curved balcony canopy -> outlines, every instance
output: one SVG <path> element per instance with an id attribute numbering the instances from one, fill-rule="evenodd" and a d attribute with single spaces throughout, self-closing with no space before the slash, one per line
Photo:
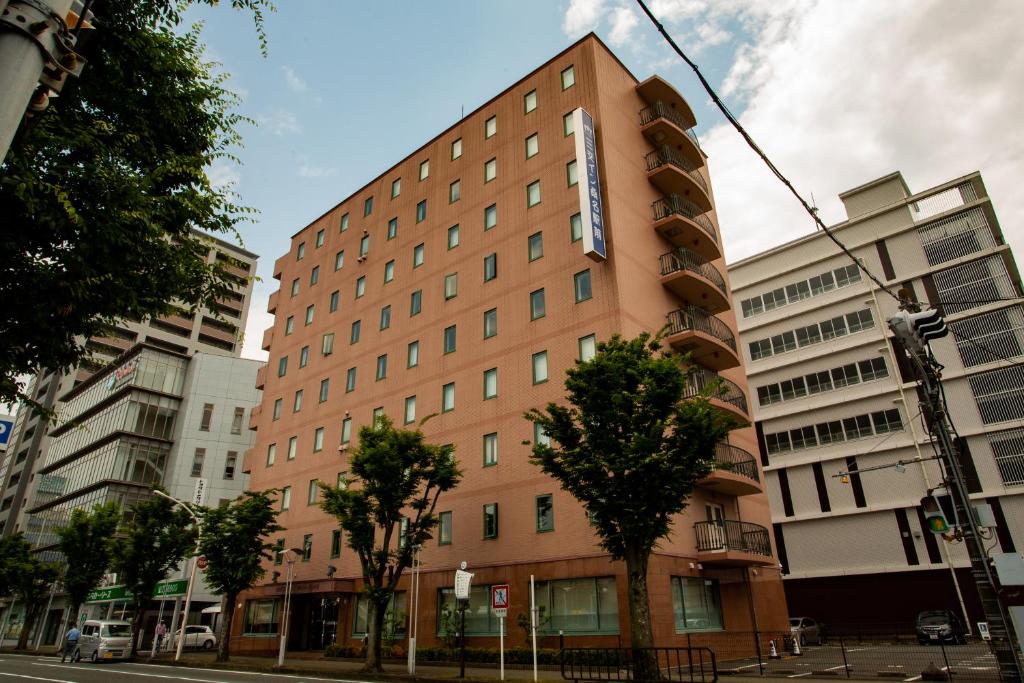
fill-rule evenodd
<path id="1" fill-rule="evenodd" d="M 715 468 L 708 477 L 701 481 L 701 486 L 729 495 L 740 496 L 761 493 L 760 476 L 757 464 L 752 454 L 745 450 L 727 443 L 723 443 L 718 446 L 715 456 Z"/>
<path id="2" fill-rule="evenodd" d="M 712 402 L 717 404 L 743 422 L 749 421 L 749 411 L 746 396 L 742 388 L 735 383 L 706 368 L 695 366 L 689 373 L 686 386 L 683 393 L 683 398 L 691 398 L 706 393 Z"/>
<path id="3" fill-rule="evenodd" d="M 649 104 L 660 102 L 664 103 L 678 114 L 683 123 L 683 128 L 688 129 L 696 126 L 696 118 L 691 107 L 677 90 L 660 76 L 655 75 L 648 78 L 636 86 L 637 92 L 643 100 Z"/>
<path id="4" fill-rule="evenodd" d="M 700 521 L 694 524 L 698 559 L 703 564 L 724 567 L 733 567 L 757 565 L 769 565 L 774 563 L 768 529 L 757 524 L 733 520 Z"/>
<path id="5" fill-rule="evenodd" d="M 703 208 L 678 195 L 668 195 L 652 203 L 652 214 L 656 231 L 675 246 L 688 248 L 708 260 L 716 260 L 722 257 L 718 237 L 718 232 Z"/>
<path id="6" fill-rule="evenodd" d="M 656 146 L 664 145 L 676 150 L 696 166 L 703 166 L 706 158 L 692 129 L 687 126 L 687 122 L 679 112 L 664 102 L 658 100 L 640 111 L 641 132 Z"/>
<path id="7" fill-rule="evenodd" d="M 696 204 L 706 212 L 713 209 L 710 192 L 707 182 L 699 170 L 700 166 L 696 165 L 676 150 L 665 144 L 645 155 L 645 165 L 650 182 L 665 194 L 676 194 Z"/>
<path id="8" fill-rule="evenodd" d="M 686 248 L 681 247 L 660 256 L 660 272 L 663 284 L 687 304 L 696 305 L 713 314 L 727 310 L 730 306 L 726 284 L 722 273 L 706 259 Z"/>
<path id="9" fill-rule="evenodd" d="M 731 329 L 723 322 L 706 311 L 696 306 L 685 306 L 668 314 L 668 329 L 666 340 L 677 351 L 690 354 L 693 361 L 703 366 L 717 371 L 740 366 L 735 337 Z"/>

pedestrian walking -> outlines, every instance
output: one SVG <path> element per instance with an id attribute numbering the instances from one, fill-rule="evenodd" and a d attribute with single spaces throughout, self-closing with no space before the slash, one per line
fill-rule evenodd
<path id="1" fill-rule="evenodd" d="M 74 662 L 74 654 L 80 635 L 80 631 L 74 624 L 71 629 L 66 633 L 61 662 L 64 663 L 69 655 Z"/>
<path id="2" fill-rule="evenodd" d="M 162 651 L 163 643 L 168 632 L 168 629 L 164 621 L 160 621 L 156 627 L 155 632 L 155 652 L 159 652 Z"/>

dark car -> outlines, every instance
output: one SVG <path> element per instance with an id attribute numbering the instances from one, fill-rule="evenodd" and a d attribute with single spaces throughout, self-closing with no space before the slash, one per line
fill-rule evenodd
<path id="1" fill-rule="evenodd" d="M 919 612 L 916 621 L 916 634 L 920 644 L 945 643 L 963 644 L 966 640 L 964 628 L 955 614 L 950 610 L 932 610 Z"/>

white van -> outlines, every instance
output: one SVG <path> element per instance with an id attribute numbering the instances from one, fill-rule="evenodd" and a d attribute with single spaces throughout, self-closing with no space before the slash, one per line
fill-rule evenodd
<path id="1" fill-rule="evenodd" d="M 79 661 L 85 658 L 95 662 L 103 660 L 126 659 L 130 657 L 131 647 L 131 625 L 128 621 L 112 620 L 87 620 L 81 629 L 77 647 L 72 657 L 72 661 Z"/>

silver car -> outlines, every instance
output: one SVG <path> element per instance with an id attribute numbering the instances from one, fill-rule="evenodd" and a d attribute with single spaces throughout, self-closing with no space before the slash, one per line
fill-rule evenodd
<path id="1" fill-rule="evenodd" d="M 131 625 L 128 621 L 100 620 L 87 620 L 81 629 L 78 644 L 72 656 L 72 661 L 79 661 L 83 659 L 88 659 L 94 662 L 129 658 L 131 650 Z"/>
<path id="2" fill-rule="evenodd" d="M 185 628 L 185 635 L 184 648 L 200 648 L 208 650 L 216 647 L 216 637 L 212 630 L 209 626 L 199 625 L 187 625 Z M 173 640 L 173 644 L 175 648 L 180 637 L 181 631 L 179 628 Z"/>
<path id="3" fill-rule="evenodd" d="M 824 625 L 808 617 L 790 618 L 791 639 L 798 641 L 801 646 L 805 646 L 809 643 L 814 643 L 818 645 L 824 644 L 826 637 Z"/>

